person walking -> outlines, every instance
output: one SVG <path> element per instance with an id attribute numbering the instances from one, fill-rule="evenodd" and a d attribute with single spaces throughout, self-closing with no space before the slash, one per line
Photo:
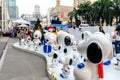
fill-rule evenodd
<path id="1" fill-rule="evenodd" d="M 99 27 L 99 32 L 103 32 L 101 33 L 105 34 L 105 32 L 102 26 Z"/>
<path id="2" fill-rule="evenodd" d="M 118 23 L 116 27 L 113 35 L 113 39 L 115 39 L 115 43 L 114 41 L 115 47 L 115 49 L 116 57 L 119 53 L 120 55 L 120 23 Z M 117 60 L 117 63 L 114 65 L 118 65 L 118 61 L 119 63 L 120 61 Z"/>
<path id="3" fill-rule="evenodd" d="M 115 39 L 115 48 L 116 54 L 120 54 L 120 23 L 118 23 L 114 32 L 113 39 Z"/>

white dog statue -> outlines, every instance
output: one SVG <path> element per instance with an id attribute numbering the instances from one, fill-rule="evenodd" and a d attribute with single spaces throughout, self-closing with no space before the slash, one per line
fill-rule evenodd
<path id="1" fill-rule="evenodd" d="M 73 61 L 73 60 L 72 56 L 65 56 L 64 58 L 60 59 L 59 63 L 60 62 L 62 65 L 63 63 L 62 73 L 59 75 L 63 78 L 67 78 L 70 74 L 70 65 L 72 65 Z"/>
<path id="2" fill-rule="evenodd" d="M 104 34 L 98 32 L 96 33 L 95 33 L 88 37 L 86 41 L 84 41 L 85 45 L 86 46 L 81 45 L 78 44 L 78 51 L 81 52 L 80 49 L 81 51 L 82 46 L 86 49 L 84 49 L 85 51 L 85 56 L 86 54 L 85 58 L 88 59 L 84 62 L 86 63 L 81 63 L 77 65 L 74 69 L 74 72 L 75 80 L 102 80 L 103 78 L 103 72 L 102 67 L 103 69 L 102 61 L 104 61 L 112 58 L 113 56 L 113 51 L 112 42 L 107 38 L 106 37 Z"/>
<path id="3" fill-rule="evenodd" d="M 58 66 L 59 60 L 59 55 L 58 51 L 54 51 L 48 56 L 52 57 L 52 64 L 49 66 L 52 68 L 54 68 Z"/>
<path id="4" fill-rule="evenodd" d="M 41 39 L 42 35 L 40 31 L 39 30 L 35 30 L 34 34 L 33 35 L 34 39 L 33 40 L 35 48 L 35 52 L 36 51 L 38 47 L 41 43 Z"/>
<path id="5" fill-rule="evenodd" d="M 67 54 L 68 55 L 71 51 L 71 49 L 69 48 L 71 48 L 74 41 L 75 41 L 75 37 L 72 35 L 64 31 L 60 30 L 58 33 L 58 43 L 62 48 L 63 53 Z"/>
<path id="6" fill-rule="evenodd" d="M 55 34 L 51 32 L 46 32 L 44 35 L 45 41 L 46 39 L 47 44 L 52 45 L 56 45 L 57 43 L 57 38 Z"/>
<path id="7" fill-rule="evenodd" d="M 27 38 L 25 40 L 25 46 L 27 43 L 29 49 L 30 45 L 31 39 L 30 35 L 27 35 Z"/>

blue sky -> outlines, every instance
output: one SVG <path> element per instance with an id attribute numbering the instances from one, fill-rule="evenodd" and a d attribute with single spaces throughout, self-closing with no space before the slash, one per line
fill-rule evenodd
<path id="1" fill-rule="evenodd" d="M 16 3 L 19 9 L 19 15 L 24 14 L 22 13 L 28 14 L 32 14 L 34 10 L 34 7 L 36 4 L 40 6 L 40 11 L 42 15 L 45 15 L 47 12 L 48 8 L 53 7 L 55 7 L 56 3 L 56 0 L 16 0 Z M 61 0 L 61 5 L 69 6 L 73 6 L 73 0 Z"/>

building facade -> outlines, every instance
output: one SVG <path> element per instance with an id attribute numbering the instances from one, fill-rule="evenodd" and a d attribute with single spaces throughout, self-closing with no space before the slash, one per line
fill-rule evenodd
<path id="1" fill-rule="evenodd" d="M 50 16 L 52 14 L 50 14 L 53 8 L 49 8 L 47 11 L 47 16 L 46 14 L 47 17 L 46 22 L 47 20 L 47 24 L 50 24 L 50 19 L 51 21 Z"/>
<path id="2" fill-rule="evenodd" d="M 56 0 L 56 7 L 51 9 L 50 14 L 50 19 L 55 20 L 59 18 L 60 21 L 62 21 L 62 23 L 67 22 L 69 21 L 68 14 L 70 12 L 73 10 L 73 7 L 66 6 L 62 6 L 60 3 L 60 0 Z"/>
<path id="3" fill-rule="evenodd" d="M 16 0 L 7 0 L 7 4 L 9 15 L 11 19 L 15 19 L 18 18 L 18 12 L 17 14 L 18 10 L 17 12 L 18 9 L 16 5 Z"/>
<path id="4" fill-rule="evenodd" d="M 41 17 L 40 12 L 40 6 L 39 5 L 35 5 L 34 12 L 34 17 L 37 19 Z"/>
<path id="5" fill-rule="evenodd" d="M 16 8 L 16 18 L 19 18 L 19 9 L 17 5 Z"/>
<path id="6" fill-rule="evenodd" d="M 2 31 L 3 31 L 7 30 L 9 26 L 9 22 L 10 18 L 8 13 L 7 0 L 0 0 L 0 26 L 2 27 Z"/>

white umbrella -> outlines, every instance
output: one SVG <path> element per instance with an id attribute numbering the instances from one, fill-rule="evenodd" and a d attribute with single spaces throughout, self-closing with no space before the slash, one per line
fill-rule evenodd
<path id="1" fill-rule="evenodd" d="M 24 24 L 30 24 L 30 22 L 25 20 L 21 18 L 15 21 L 13 21 L 13 23 Z"/>
<path id="2" fill-rule="evenodd" d="M 18 26 L 20 27 L 27 27 L 29 26 L 25 24 L 21 24 L 21 25 Z"/>

